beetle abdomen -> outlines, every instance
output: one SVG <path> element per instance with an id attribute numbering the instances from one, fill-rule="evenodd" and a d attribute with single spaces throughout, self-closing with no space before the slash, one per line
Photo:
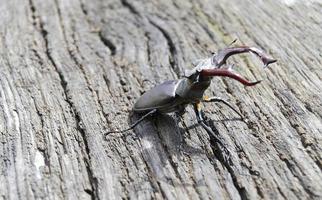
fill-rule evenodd
<path id="1" fill-rule="evenodd" d="M 174 101 L 176 94 L 175 92 L 177 87 L 178 83 L 181 80 L 170 80 L 172 81 L 167 81 L 160 84 L 149 90 L 142 95 L 137 101 L 134 106 L 133 110 L 137 112 L 151 110 L 157 108 L 157 109 L 161 109 L 165 106 Z"/>

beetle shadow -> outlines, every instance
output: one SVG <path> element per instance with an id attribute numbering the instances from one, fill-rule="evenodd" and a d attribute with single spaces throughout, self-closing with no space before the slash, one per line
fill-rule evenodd
<path id="1" fill-rule="evenodd" d="M 180 122 L 179 118 L 173 115 L 163 114 L 157 114 L 148 118 L 138 125 L 134 130 L 136 137 L 140 144 L 140 152 L 150 172 L 150 176 L 154 177 L 150 180 L 160 182 L 177 187 L 193 187 L 194 185 L 189 182 L 182 182 L 178 179 L 174 177 L 172 173 L 169 173 L 169 166 L 176 170 L 176 168 L 182 166 L 180 163 L 188 157 L 196 155 L 202 155 L 207 153 L 203 150 L 201 146 L 199 148 L 191 146 L 185 142 L 185 137 L 188 131 L 178 125 Z M 140 118 L 136 113 L 129 118 L 132 123 Z M 198 186 L 202 186 L 205 182 L 202 180 L 196 180 Z"/>
<path id="2" fill-rule="evenodd" d="M 205 119 L 206 123 L 214 123 L 212 124 L 216 123 L 231 122 L 235 122 L 240 121 L 238 122 L 248 123 L 246 122 L 245 122 L 243 118 L 237 117 L 231 118 L 227 118 L 215 120 L 216 119 L 210 119 L 209 116 L 206 115 Z M 194 128 L 201 126 L 198 122 L 194 124 L 187 127 L 186 129 L 187 131 L 192 129 L 196 129 Z"/>
<path id="3" fill-rule="evenodd" d="M 188 145 L 185 140 L 185 136 L 187 135 L 187 129 L 179 126 L 181 120 L 174 114 L 167 114 L 155 113 L 155 114 L 147 118 L 136 127 L 134 129 L 137 138 L 146 140 L 154 146 L 161 145 L 165 149 L 164 151 L 172 155 L 180 155 L 185 154 L 189 155 L 204 154 L 204 151 L 200 148 L 198 148 Z M 129 123 L 134 122 L 140 118 L 137 114 L 133 113 L 129 117 Z"/>
<path id="4" fill-rule="evenodd" d="M 178 155 L 182 153 L 189 155 L 196 155 L 205 154 L 204 150 L 192 146 L 188 144 L 187 143 L 185 139 L 188 135 L 187 129 L 180 126 L 182 122 L 180 118 L 177 114 L 170 115 L 164 114 L 163 115 L 159 115 L 157 119 L 156 120 L 156 127 L 158 128 L 159 132 L 159 136 L 165 147 L 168 149 L 169 153 L 174 154 L 178 154 Z"/>
<path id="5" fill-rule="evenodd" d="M 135 135 L 139 142 L 140 152 L 150 172 L 150 176 L 154 177 L 149 181 L 155 181 L 160 182 L 177 187 L 193 187 L 206 185 L 203 179 L 194 180 L 195 184 L 191 184 L 190 182 L 182 182 L 169 173 L 169 165 L 176 170 L 180 165 L 181 160 L 186 160 L 187 157 L 204 155 L 215 165 L 214 159 L 219 159 L 222 163 L 225 158 L 225 154 L 221 152 L 216 141 L 210 137 L 210 143 L 216 150 L 214 152 L 215 158 L 207 153 L 202 147 L 198 148 L 189 145 L 185 140 L 185 136 L 187 136 L 188 130 L 195 128 L 200 125 L 197 122 L 189 127 L 183 128 L 179 126 L 181 119 L 174 114 L 164 114 L 156 113 L 156 114 L 147 118 L 134 128 Z M 243 121 L 243 118 L 228 118 L 216 120 L 211 120 L 207 114 L 204 118 L 214 131 L 218 132 L 215 124 L 216 122 L 237 121 Z M 129 123 L 132 123 L 138 120 L 141 116 L 131 112 L 128 119 Z"/>
<path id="6" fill-rule="evenodd" d="M 153 178 L 148 181 L 155 181 L 160 182 L 180 188 L 206 186 L 205 180 L 201 178 L 194 179 L 193 185 L 190 181 L 184 182 L 176 177 L 174 177 L 172 173 L 169 173 L 169 164 L 177 171 L 181 164 L 180 165 L 181 160 L 186 160 L 186 158 L 196 155 L 198 157 L 204 155 L 207 157 L 212 165 L 216 166 L 216 160 L 219 160 L 223 165 L 232 166 L 232 160 L 230 159 L 231 151 L 224 152 L 218 143 L 219 142 L 209 135 L 209 142 L 213 149 L 213 154 L 208 153 L 201 147 L 197 148 L 187 144 L 184 138 L 187 134 L 189 130 L 193 129 L 199 126 L 198 122 L 188 127 L 183 128 L 179 126 L 181 119 L 175 115 L 163 114 L 158 113 L 152 117 L 147 118 L 142 124 L 135 128 L 135 132 L 138 138 L 151 145 L 140 150 L 146 165 L 151 173 L 149 173 Z M 210 119 L 209 114 L 205 114 L 204 118 L 206 122 L 217 135 L 220 135 L 219 131 L 216 127 L 216 123 L 221 122 L 232 122 L 241 121 L 244 123 L 248 123 L 244 119 L 239 117 L 219 119 Z M 129 121 L 135 122 L 140 116 L 132 113 L 129 117 Z M 238 173 L 239 175 L 246 176 L 253 176 L 254 174 Z M 259 176 L 259 172 L 255 170 L 255 175 Z"/>
<path id="7" fill-rule="evenodd" d="M 169 154 L 182 155 L 182 153 L 188 155 L 196 155 L 205 154 L 204 150 L 192 146 L 187 144 L 184 137 L 187 136 L 187 131 L 197 128 L 197 127 L 201 125 L 197 122 L 190 126 L 183 128 L 179 126 L 181 119 L 175 114 L 166 114 L 156 113 L 149 117 L 148 117 L 134 128 L 136 138 L 143 139 L 149 142 L 152 146 L 156 146 L 159 142 L 163 147 Z M 214 126 L 215 123 L 222 122 L 227 122 L 240 121 L 246 123 L 243 119 L 238 117 L 221 119 L 217 120 L 211 119 L 206 115 L 204 116 L 206 123 L 210 123 Z M 129 116 L 128 122 L 131 124 L 137 121 L 141 116 L 137 114 L 132 112 Z M 154 133 L 154 137 L 147 135 Z M 125 136 L 129 134 L 128 132 Z"/>

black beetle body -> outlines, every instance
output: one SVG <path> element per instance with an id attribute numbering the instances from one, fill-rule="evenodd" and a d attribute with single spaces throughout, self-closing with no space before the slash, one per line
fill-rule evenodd
<path id="1" fill-rule="evenodd" d="M 167 113 L 179 111 L 180 113 L 189 104 L 193 104 L 197 117 L 199 123 L 209 132 L 214 135 L 210 128 L 203 122 L 202 113 L 200 103 L 203 102 L 221 102 L 228 106 L 242 117 L 240 113 L 227 102 L 218 97 L 214 97 L 208 98 L 203 96 L 205 91 L 210 85 L 212 77 L 219 76 L 229 77 L 240 82 L 246 86 L 253 86 L 261 82 L 259 81 L 251 82 L 241 76 L 233 71 L 232 66 L 224 68 L 222 66 L 226 65 L 226 61 L 231 55 L 250 52 L 260 57 L 265 67 L 272 63 L 276 62 L 276 60 L 271 58 L 262 51 L 254 47 L 240 46 L 241 47 L 226 48 L 209 58 L 201 60 L 198 63 L 192 70 L 186 72 L 185 77 L 178 80 L 174 80 L 166 81 L 156 86 L 143 94 L 137 101 L 134 106 L 133 111 L 140 113 L 145 112 L 146 114 L 133 124 L 128 129 L 120 131 L 111 131 L 106 134 L 114 132 L 123 132 L 133 128 L 148 116 L 156 112 Z"/>
<path id="2" fill-rule="evenodd" d="M 134 106 L 133 110 L 136 112 L 142 112 L 149 111 L 155 109 L 162 113 L 168 113 L 176 111 L 180 111 L 186 107 L 190 103 L 195 103 L 201 100 L 205 91 L 210 85 L 210 80 L 207 79 L 202 81 L 194 82 L 187 78 L 181 78 L 183 79 L 167 81 L 156 86 L 150 90 L 144 93 L 137 101 Z"/>

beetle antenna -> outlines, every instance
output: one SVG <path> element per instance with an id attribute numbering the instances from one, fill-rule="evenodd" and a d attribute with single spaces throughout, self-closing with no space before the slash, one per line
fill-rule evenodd
<path id="1" fill-rule="evenodd" d="M 116 130 L 107 132 L 103 135 L 105 135 L 105 137 L 110 134 L 113 133 L 121 133 L 131 130 L 136 127 L 139 123 L 143 121 L 144 119 L 153 114 L 158 110 L 156 109 L 155 109 L 151 110 L 151 111 L 147 113 L 135 122 L 128 128 L 123 130 Z"/>
<path id="2" fill-rule="evenodd" d="M 232 42 L 227 45 L 227 47 L 229 47 L 235 43 L 236 43 L 238 39 L 236 37 Z M 209 52 L 213 55 L 217 53 L 213 51 L 212 51 Z"/>

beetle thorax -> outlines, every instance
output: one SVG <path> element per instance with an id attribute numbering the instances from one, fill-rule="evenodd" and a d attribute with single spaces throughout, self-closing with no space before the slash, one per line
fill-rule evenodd
<path id="1" fill-rule="evenodd" d="M 176 90 L 176 94 L 184 99 L 185 99 L 190 102 L 194 102 L 202 99 L 203 95 L 205 91 L 209 86 L 211 82 L 211 78 L 207 78 L 198 76 L 194 79 L 190 78 L 185 78 L 181 79 L 179 84 Z"/>
<path id="2" fill-rule="evenodd" d="M 199 60 L 197 65 L 191 70 L 187 70 L 185 73 L 185 78 L 181 79 L 179 84 L 176 90 L 176 94 L 190 102 L 195 102 L 202 99 L 203 95 L 205 91 L 209 86 L 211 82 L 212 77 L 201 77 L 200 72 L 204 69 L 215 68 L 212 57 L 201 60 Z"/>

